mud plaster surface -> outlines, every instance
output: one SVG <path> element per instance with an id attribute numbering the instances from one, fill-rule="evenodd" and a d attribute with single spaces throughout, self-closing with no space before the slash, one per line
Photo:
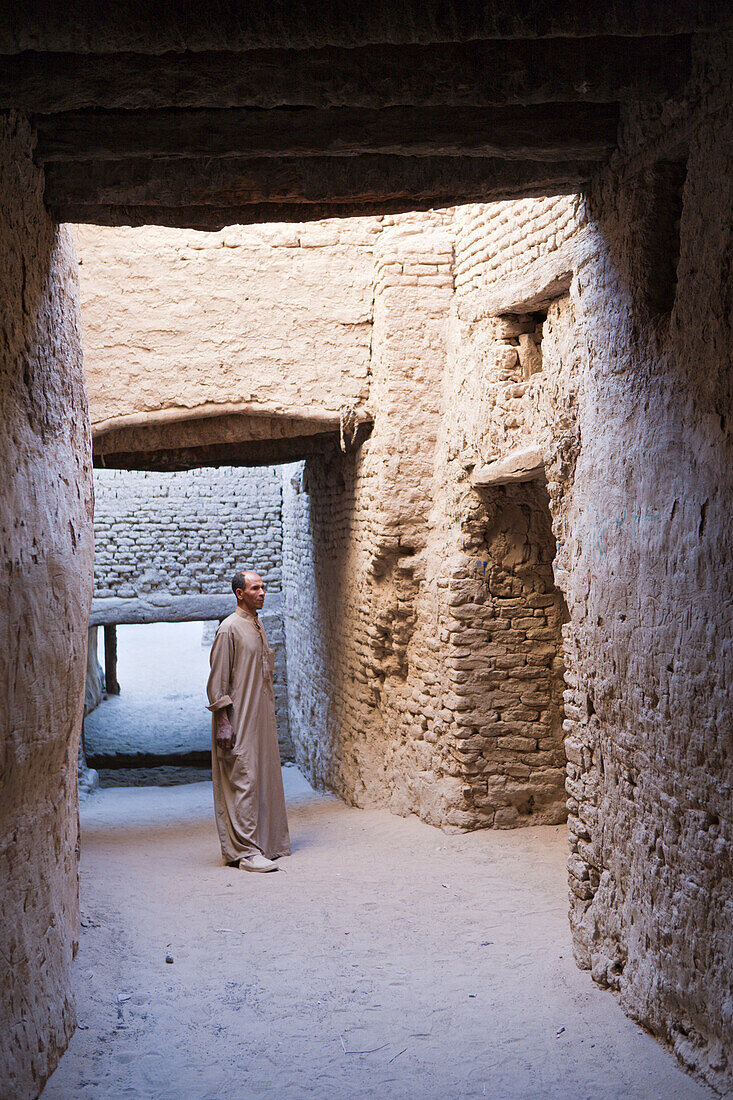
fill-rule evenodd
<path id="1" fill-rule="evenodd" d="M 415 819 L 349 808 L 333 797 L 314 794 L 294 766 L 284 769 L 294 850 L 284 872 L 260 877 L 220 867 L 208 785 L 101 791 L 82 808 L 82 941 L 74 972 L 80 1025 L 43 1098 L 228 1098 L 455 1097 L 675 1100 L 700 1100 L 713 1094 L 680 1071 L 668 1052 L 626 1018 L 614 1000 L 574 967 L 566 913 L 566 832 L 562 826 L 447 836 Z M 167 948 L 176 962 L 164 963 Z"/>

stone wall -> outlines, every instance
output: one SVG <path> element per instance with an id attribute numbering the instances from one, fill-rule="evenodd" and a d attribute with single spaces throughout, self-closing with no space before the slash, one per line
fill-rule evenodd
<path id="1" fill-rule="evenodd" d="M 399 813 L 419 812 L 426 820 L 444 824 L 453 800 L 453 780 L 442 775 L 443 746 L 427 735 L 420 694 L 429 680 L 432 691 L 439 691 L 438 645 L 433 621 L 421 619 L 416 606 L 425 572 L 434 451 L 441 409 L 447 311 L 453 291 L 451 237 L 442 230 L 402 227 L 383 231 L 376 259 L 371 399 L 375 412 L 374 433 L 356 454 L 310 459 L 284 482 L 284 576 L 291 726 L 297 759 L 313 782 L 330 786 L 356 805 L 386 804 Z"/>
<path id="2" fill-rule="evenodd" d="M 95 599 L 128 599 L 133 606 L 144 600 L 147 611 L 163 595 L 179 597 L 195 593 L 228 594 L 232 610 L 231 579 L 238 567 L 257 569 L 269 589 L 262 620 L 275 653 L 275 701 L 282 758 L 291 760 L 293 752 L 288 730 L 287 676 L 282 609 L 282 477 L 280 467 L 241 468 L 219 467 L 172 473 L 155 473 L 144 471 L 96 470 L 94 474 L 95 496 Z"/>
<path id="3" fill-rule="evenodd" d="M 661 105 L 647 116 L 627 118 L 624 158 L 595 185 L 586 207 L 593 252 L 574 280 L 573 297 L 584 364 L 578 435 L 567 472 L 562 452 L 553 465 L 555 528 L 560 543 L 557 575 L 569 603 L 567 721 L 568 785 L 573 854 L 570 861 L 571 916 L 577 959 L 618 992 L 626 1011 L 673 1044 L 680 1058 L 723 1092 L 733 1084 L 733 1018 L 730 993 L 732 867 L 733 602 L 731 500 L 733 496 L 731 274 L 733 266 L 731 143 L 731 58 L 717 49 L 700 51 L 702 95 L 671 114 Z"/>
<path id="4" fill-rule="evenodd" d="M 508 275 L 515 276 L 522 269 L 530 266 L 547 253 L 560 247 L 577 232 L 576 210 L 578 203 L 577 196 L 561 195 L 538 199 L 530 199 L 460 206 L 455 209 L 456 250 L 455 281 L 457 290 L 462 293 L 480 288 Z"/>
<path id="5" fill-rule="evenodd" d="M 699 48 L 702 94 L 685 106 L 658 105 L 626 118 L 624 153 L 577 208 L 575 227 L 548 239 L 531 264 L 483 263 L 466 230 L 472 220 L 457 211 L 456 268 L 464 268 L 464 286 L 453 307 L 449 359 L 455 414 L 443 427 L 469 492 L 508 492 L 489 485 L 491 473 L 532 444 L 542 455 L 557 551 L 553 574 L 568 606 L 564 642 L 570 903 L 576 958 L 600 983 L 616 990 L 626 1011 L 672 1045 L 681 1059 L 723 1093 L 730 1087 L 732 1026 L 727 975 L 731 941 L 731 694 L 731 525 L 731 316 L 731 174 L 721 150 L 731 143 L 722 105 L 730 101 L 730 59 Z"/>
<path id="6" fill-rule="evenodd" d="M 626 1011 L 672 1045 L 682 1060 L 723 1092 L 729 1085 L 732 1022 L 725 979 L 730 948 L 731 730 L 731 485 L 731 181 L 722 106 L 729 101 L 730 60 L 698 44 L 699 97 L 677 106 L 658 104 L 625 116 L 623 153 L 583 200 L 549 199 L 455 210 L 453 263 L 433 269 L 433 242 L 414 242 L 414 268 L 404 263 L 399 242 L 382 237 L 385 279 L 375 283 L 372 399 L 374 434 L 358 455 L 310 460 L 293 470 L 284 495 L 284 565 L 292 721 L 298 758 L 311 778 L 360 805 L 382 803 L 451 829 L 569 819 L 571 920 L 578 963 L 617 992 Z M 525 475 L 498 477 L 529 454 Z M 439 276 L 455 272 L 455 295 Z"/>
<path id="7" fill-rule="evenodd" d="M 386 802 L 396 813 L 415 813 L 448 829 L 564 821 L 566 815 L 562 737 L 562 624 L 567 612 L 551 577 L 554 545 L 547 494 L 541 485 L 477 491 L 467 477 L 476 456 L 458 430 L 488 417 L 487 396 L 480 393 L 483 375 L 472 361 L 467 372 L 465 348 L 449 323 L 453 289 L 453 244 L 444 231 L 438 254 L 433 234 L 383 235 L 375 285 L 372 403 L 375 410 L 374 434 L 354 459 L 310 460 L 287 481 L 284 496 L 284 566 L 291 722 L 298 758 L 314 781 L 328 785 L 358 804 Z M 480 351 L 503 392 L 507 370 L 512 392 L 520 388 L 519 340 L 498 325 L 496 361 L 490 345 Z M 313 590 L 295 590 L 295 578 L 314 578 Z M 523 219 L 531 223 L 531 208 L 521 203 Z M 512 367 L 505 353 L 511 338 Z"/>
<path id="8" fill-rule="evenodd" d="M 258 570 L 269 589 L 280 592 L 282 563 L 281 474 L 277 467 L 243 468 L 219 467 L 172 473 L 108 470 L 95 470 L 95 597 L 136 597 L 159 591 L 174 593 L 221 593 L 230 591 L 230 581 L 236 569 L 244 566 Z"/>
<path id="9" fill-rule="evenodd" d="M 0 744 L 0 956 L 0 988 L 5 1009 L 0 1037 L 0 1078 L 3 1094 L 19 1099 L 36 1096 L 66 1047 L 75 1025 L 70 972 L 78 935 L 78 819 L 76 798 L 77 748 L 82 715 L 88 619 L 92 584 L 92 513 L 91 450 L 81 350 L 76 261 L 70 233 L 53 225 L 43 207 L 43 177 L 33 164 L 30 128 L 11 114 L 0 116 L 0 335 L 0 384 L 3 410 L 0 441 L 3 482 L 0 522 L 4 568 L 0 597 L 0 682 L 3 686 L 3 729 Z"/>

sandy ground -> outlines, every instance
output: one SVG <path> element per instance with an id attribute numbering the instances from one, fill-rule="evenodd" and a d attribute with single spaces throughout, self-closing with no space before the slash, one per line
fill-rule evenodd
<path id="1" fill-rule="evenodd" d="M 669 1053 L 623 1015 L 613 996 L 600 990 L 572 962 L 566 905 L 564 828 L 554 827 L 448 836 L 414 819 L 400 819 L 384 811 L 359 811 L 311 790 L 294 767 L 284 769 L 294 852 L 277 874 L 255 875 L 221 866 L 212 817 L 210 784 L 101 790 L 83 807 L 82 896 L 83 927 L 76 976 L 79 1029 L 44 1094 L 45 1100 L 136 1097 L 176 1100 L 399 1098 L 538 1100 L 708 1100 L 713 1094 L 682 1073 Z"/>
<path id="2" fill-rule="evenodd" d="M 203 622 L 126 625 L 118 627 L 118 678 L 121 688 L 121 695 L 108 697 L 85 719 L 85 744 L 88 759 L 100 755 L 151 753 L 167 755 L 209 750 L 211 743 L 211 718 L 205 707 L 211 641 L 202 646 Z M 99 651 L 103 652 L 100 630 Z"/>

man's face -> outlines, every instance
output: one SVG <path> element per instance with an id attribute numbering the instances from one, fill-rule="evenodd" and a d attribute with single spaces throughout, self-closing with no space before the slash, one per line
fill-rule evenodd
<path id="1" fill-rule="evenodd" d="M 248 572 L 245 576 L 245 589 L 237 589 L 237 598 L 249 611 L 254 612 L 260 610 L 264 604 L 265 594 L 265 586 L 261 577 L 254 573 Z"/>

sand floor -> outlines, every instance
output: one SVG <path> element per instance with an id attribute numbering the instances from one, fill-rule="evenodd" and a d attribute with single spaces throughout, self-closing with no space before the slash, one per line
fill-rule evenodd
<path id="1" fill-rule="evenodd" d="M 45 1100 L 136 1097 L 177 1100 L 398 1098 L 556 1100 L 708 1100 L 713 1094 L 680 1071 L 671 1054 L 625 1017 L 611 994 L 600 990 L 573 965 L 566 913 L 565 830 L 554 827 L 448 836 L 416 820 L 349 808 L 334 798 L 313 793 L 295 768 L 284 769 L 294 852 L 280 873 L 260 876 L 222 867 L 212 820 L 210 784 L 102 790 L 83 806 L 82 897 L 83 928 L 76 972 L 79 1029 L 44 1093 Z"/>

